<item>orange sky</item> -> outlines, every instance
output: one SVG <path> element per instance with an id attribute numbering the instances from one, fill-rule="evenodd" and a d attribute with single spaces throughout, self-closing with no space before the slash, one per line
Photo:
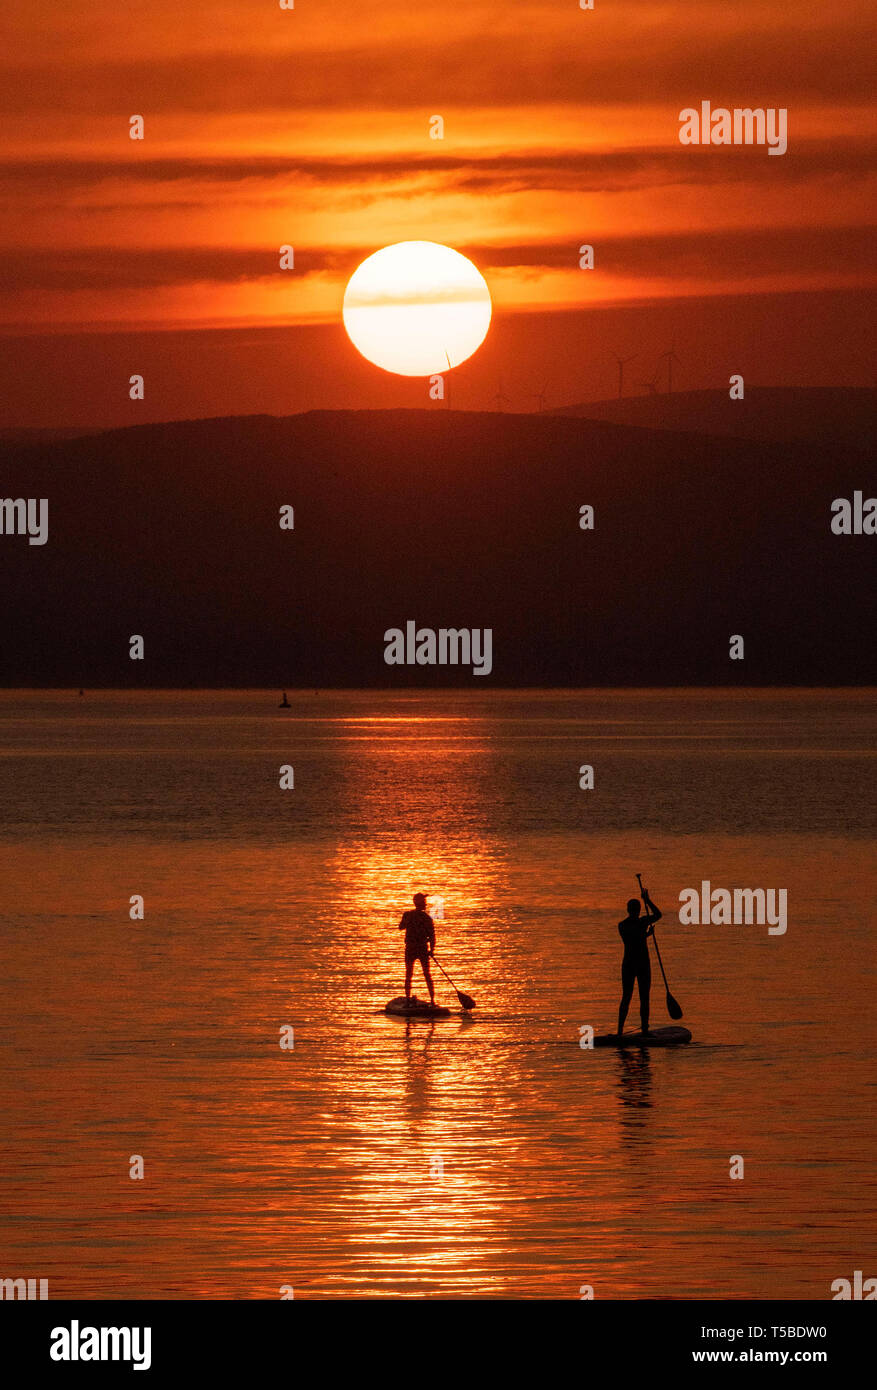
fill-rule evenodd
<path id="1" fill-rule="evenodd" d="M 16 0 L 5 22 L 3 209 L 0 232 L 11 280 L 0 301 L 5 325 L 181 325 L 334 319 L 346 276 L 363 255 L 390 241 L 421 237 L 472 250 L 499 307 L 572 306 L 634 297 L 857 284 L 865 273 L 874 124 L 867 107 L 867 5 L 788 5 L 781 16 L 775 0 L 747 0 L 731 5 L 598 2 L 590 13 L 570 2 L 412 6 L 395 0 L 300 0 L 293 12 L 260 0 L 187 7 L 164 0 L 120 9 L 115 0 L 36 9 L 29 0 Z M 790 153 L 770 159 L 763 148 L 689 149 L 678 143 L 678 112 L 703 98 L 720 103 L 788 107 Z M 597 246 L 596 272 L 578 270 L 576 248 L 585 240 Z M 287 241 L 296 247 L 295 274 L 277 271 L 276 248 Z M 137 112 L 147 121 L 143 143 L 128 140 L 127 117 Z M 445 140 L 428 138 L 432 114 L 445 117 Z"/>
<path id="2" fill-rule="evenodd" d="M 165 0 L 121 7 L 113 0 L 35 7 L 32 0 L 10 0 L 4 13 L 0 103 L 4 132 L 0 237 L 7 273 L 0 295 L 0 329 L 10 334 L 331 324 L 337 322 L 345 281 L 359 260 L 384 244 L 413 237 L 442 241 L 471 255 L 486 276 L 498 313 L 586 308 L 713 296 L 861 289 L 874 283 L 867 252 L 872 223 L 874 123 L 867 106 L 873 31 L 865 0 L 843 5 L 745 0 L 732 4 L 597 0 L 593 11 L 581 11 L 575 0 L 411 4 L 409 0 L 298 0 L 291 12 L 268 0 L 227 0 L 201 7 Z M 789 152 L 775 159 L 763 147 L 689 148 L 678 143 L 679 111 L 706 98 L 716 105 L 788 108 Z M 578 269 L 578 246 L 595 244 L 596 270 Z M 278 247 L 295 246 L 295 272 L 278 270 Z M 130 115 L 144 115 L 146 139 L 128 139 Z M 429 139 L 429 117 L 444 117 L 445 139 Z"/>

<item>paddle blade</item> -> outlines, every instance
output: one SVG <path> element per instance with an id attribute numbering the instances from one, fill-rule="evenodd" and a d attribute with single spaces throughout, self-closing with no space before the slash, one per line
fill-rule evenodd
<path id="1" fill-rule="evenodd" d="M 475 1002 L 472 997 L 462 992 L 457 991 L 457 996 L 462 1008 L 467 1011 L 475 1008 Z"/>
<path id="2" fill-rule="evenodd" d="M 683 1011 L 677 1000 L 667 990 L 666 999 L 667 1010 L 672 1019 L 677 1020 L 683 1018 Z"/>

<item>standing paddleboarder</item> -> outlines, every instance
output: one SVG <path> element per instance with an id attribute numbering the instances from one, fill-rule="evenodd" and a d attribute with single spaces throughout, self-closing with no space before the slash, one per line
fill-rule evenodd
<path id="1" fill-rule="evenodd" d="M 643 889 L 643 902 L 647 912 L 641 916 L 641 905 L 638 899 L 632 898 L 627 902 L 628 916 L 617 925 L 624 944 L 624 953 L 621 970 L 623 991 L 618 1016 L 618 1036 L 622 1035 L 635 983 L 638 984 L 642 1033 L 649 1034 L 649 1001 L 651 978 L 648 937 L 653 934 L 654 926 L 663 915 L 650 899 L 647 890 Z"/>
<path id="2" fill-rule="evenodd" d="M 426 896 L 418 892 L 414 897 L 414 910 L 408 910 L 402 916 L 398 929 L 405 931 L 405 998 L 411 998 L 412 975 L 415 962 L 420 962 L 429 993 L 431 1003 L 435 1003 L 434 985 L 430 971 L 429 960 L 435 945 L 435 929 L 433 920 L 426 910 Z"/>

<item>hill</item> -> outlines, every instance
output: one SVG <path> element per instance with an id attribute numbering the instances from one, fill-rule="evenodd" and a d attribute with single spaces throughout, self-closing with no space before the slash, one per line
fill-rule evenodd
<path id="1" fill-rule="evenodd" d="M 824 442 L 864 450 L 872 448 L 877 420 L 877 390 L 866 388 L 771 388 L 746 386 L 744 401 L 732 401 L 727 390 L 660 393 L 561 407 L 551 414 L 579 416 L 637 427 L 777 441 Z"/>
<path id="2" fill-rule="evenodd" d="M 873 559 L 877 538 L 831 534 L 830 503 L 869 486 L 863 456 L 831 441 L 785 444 L 637 428 L 575 417 L 442 411 L 316 412 L 290 417 L 235 417 L 145 426 L 4 449 L 4 496 L 49 498 L 49 543 L 33 547 L 21 536 L 0 536 L 4 626 L 0 679 L 5 685 L 209 685 L 592 684 L 875 683 Z M 424 627 L 493 628 L 493 674 L 486 680 L 454 667 L 386 666 L 383 633 L 412 619 Z M 128 637 L 145 636 L 146 661 L 128 660 Z M 745 661 L 729 661 L 729 637 L 745 636 Z M 583 504 L 595 507 L 595 530 L 578 527 Z M 279 529 L 282 505 L 294 506 L 294 531 Z"/>

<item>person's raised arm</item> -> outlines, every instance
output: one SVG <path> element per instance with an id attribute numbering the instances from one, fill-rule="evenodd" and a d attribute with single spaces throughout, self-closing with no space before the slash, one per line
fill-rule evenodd
<path id="1" fill-rule="evenodd" d="M 653 927 L 662 917 L 662 913 L 653 902 L 650 897 L 647 890 L 644 890 L 643 899 L 648 911 L 649 935 Z"/>
<path id="2" fill-rule="evenodd" d="M 407 924 L 406 920 L 407 916 L 407 912 L 403 914 L 397 929 L 399 930 L 403 930 L 406 928 Z"/>

